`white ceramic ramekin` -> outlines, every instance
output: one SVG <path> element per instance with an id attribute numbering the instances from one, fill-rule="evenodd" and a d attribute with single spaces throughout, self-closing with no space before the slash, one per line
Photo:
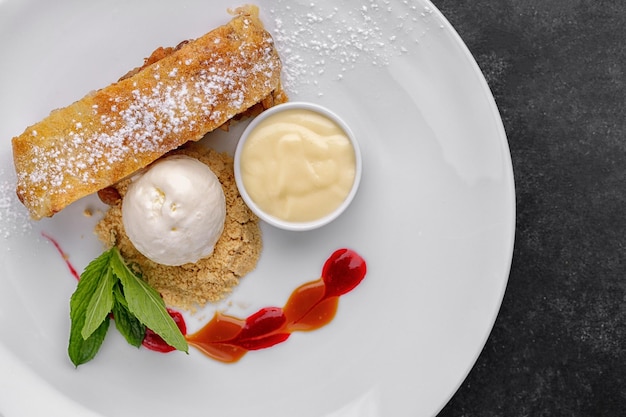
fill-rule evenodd
<path id="1" fill-rule="evenodd" d="M 298 231 L 312 230 L 323 226 L 331 222 L 341 215 L 350 204 L 356 194 L 359 187 L 362 171 L 362 160 L 359 145 L 353 133 L 347 124 L 336 114 L 323 106 L 306 102 L 288 102 L 273 107 L 263 112 L 250 123 L 243 133 L 237 145 L 234 158 L 234 171 L 236 183 L 243 200 L 258 217 L 269 224 L 285 230 Z M 241 170 L 241 153 L 244 145 L 251 132 L 265 119 L 277 113 L 294 109 L 301 109 L 315 112 L 335 122 L 344 132 L 350 141 L 355 155 L 355 175 L 352 187 L 341 204 L 329 214 L 314 220 L 303 222 L 288 221 L 269 214 L 260 208 L 250 196 L 243 182 Z"/>

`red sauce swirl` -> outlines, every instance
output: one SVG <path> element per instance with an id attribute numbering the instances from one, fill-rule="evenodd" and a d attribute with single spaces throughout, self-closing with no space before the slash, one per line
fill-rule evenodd
<path id="1" fill-rule="evenodd" d="M 357 253 L 349 249 L 339 249 L 332 254 L 324 264 L 321 278 L 304 284 L 294 290 L 284 307 L 264 307 L 244 320 L 217 312 L 210 322 L 196 333 L 186 336 L 188 343 L 210 357 L 223 362 L 236 362 L 249 351 L 267 348 L 287 340 L 294 331 L 308 331 L 317 329 L 329 323 L 335 317 L 339 297 L 355 288 L 362 280 L 366 273 L 366 263 Z"/>

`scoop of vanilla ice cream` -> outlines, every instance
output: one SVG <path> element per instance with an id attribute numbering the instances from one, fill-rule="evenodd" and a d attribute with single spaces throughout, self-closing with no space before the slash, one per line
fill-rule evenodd
<path id="1" fill-rule="evenodd" d="M 175 155 L 160 159 L 130 184 L 122 204 L 122 220 L 127 235 L 138 251 L 156 263 L 173 266 L 197 261 L 210 255 L 224 228 L 226 209 L 223 189 L 218 179 L 208 166 L 193 158 L 181 155 Z"/>

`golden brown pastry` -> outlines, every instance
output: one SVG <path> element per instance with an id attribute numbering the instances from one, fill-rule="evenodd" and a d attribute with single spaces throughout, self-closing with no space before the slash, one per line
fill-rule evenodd
<path id="1" fill-rule="evenodd" d="M 169 151 L 189 141 L 197 141 L 207 133 L 227 123 L 235 116 L 252 108 L 258 103 L 264 107 L 287 100 L 280 87 L 281 63 L 270 34 L 264 29 L 255 6 L 246 6 L 235 11 L 236 16 L 228 23 L 197 39 L 163 51 L 147 60 L 145 65 L 134 70 L 118 82 L 88 95 L 67 107 L 54 111 L 44 120 L 26 129 L 23 134 L 13 139 L 13 153 L 17 176 L 17 194 L 34 219 L 51 216 L 76 200 L 113 184 L 147 165 Z"/>

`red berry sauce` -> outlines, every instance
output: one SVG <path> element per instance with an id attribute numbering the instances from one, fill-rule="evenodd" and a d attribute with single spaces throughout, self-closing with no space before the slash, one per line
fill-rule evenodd
<path id="1" fill-rule="evenodd" d="M 339 296 L 349 292 L 361 282 L 366 273 L 366 262 L 355 252 L 348 249 L 339 249 L 332 254 L 323 266 L 321 279 L 301 285 L 293 292 L 284 307 L 267 307 L 261 309 L 244 320 L 217 312 L 211 321 L 196 333 L 186 336 L 188 343 L 210 357 L 223 362 L 236 362 L 249 351 L 267 348 L 287 340 L 294 331 L 308 331 L 317 329 L 329 323 L 334 317 L 337 310 Z"/>
<path id="2" fill-rule="evenodd" d="M 66 254 L 57 241 L 46 233 L 42 232 L 42 236 L 52 243 L 55 248 L 65 262 L 71 274 L 78 280 L 80 279 L 80 276 L 72 264 L 69 260 L 69 256 Z"/>

